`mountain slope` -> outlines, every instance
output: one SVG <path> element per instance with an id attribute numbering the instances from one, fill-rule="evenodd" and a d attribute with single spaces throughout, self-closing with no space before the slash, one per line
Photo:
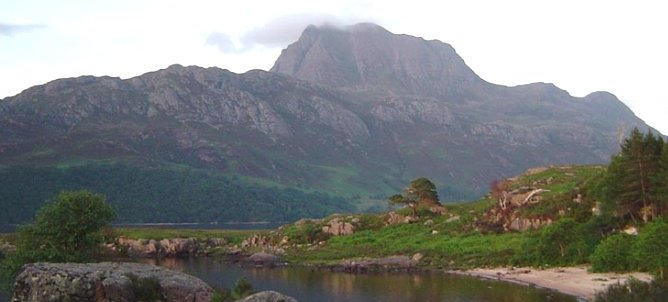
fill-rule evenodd
<path id="1" fill-rule="evenodd" d="M 125 80 L 108 77 L 83 77 L 57 80 L 30 88 L 18 95 L 0 100 L 0 165 L 10 166 L 21 165 L 60 167 L 110 161 L 143 169 L 192 168 L 239 180 L 244 183 L 314 190 L 355 199 L 380 198 L 398 190 L 411 179 L 424 175 L 435 181 L 443 200 L 475 197 L 485 193 L 491 180 L 518 173 L 530 167 L 554 164 L 603 163 L 618 150 L 619 137 L 634 127 L 650 128 L 612 94 L 599 92 L 577 99 L 552 84 L 538 83 L 512 87 L 490 84 L 479 78 L 448 44 L 404 35 L 395 35 L 376 25 L 361 24 L 345 28 L 308 26 L 300 39 L 283 51 L 271 72 L 256 70 L 238 74 L 217 68 L 184 67 L 178 65 Z"/>

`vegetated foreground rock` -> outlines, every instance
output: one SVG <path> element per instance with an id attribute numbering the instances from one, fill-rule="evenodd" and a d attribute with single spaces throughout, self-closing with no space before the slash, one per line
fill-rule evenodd
<path id="1" fill-rule="evenodd" d="M 84 264 L 74 263 L 36 263 L 26 265 L 21 273 L 17 276 L 12 302 L 101 301 L 131 301 L 146 300 L 204 302 L 210 301 L 214 290 L 200 279 L 186 274 L 153 265 L 134 263 L 117 263 L 105 262 Z"/>

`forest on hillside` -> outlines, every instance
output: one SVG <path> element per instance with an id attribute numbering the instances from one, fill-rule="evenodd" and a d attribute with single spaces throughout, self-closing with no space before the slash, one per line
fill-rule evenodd
<path id="1" fill-rule="evenodd" d="M 317 192 L 306 192 L 290 188 L 281 188 L 248 184 L 240 180 L 194 170 L 146 169 L 116 164 L 99 165 L 86 165 L 63 168 L 24 166 L 14 166 L 0 169 L 0 184 L 9 183 L 16 184 L 11 186 L 0 185 L 0 220 L 9 224 L 20 224 L 30 221 L 35 213 L 43 204 L 63 190 L 79 190 L 84 189 L 105 195 L 108 201 L 118 214 L 117 222 L 147 223 L 152 222 L 196 222 L 281 221 L 292 221 L 304 217 L 320 217 L 336 212 L 349 212 L 355 209 L 347 199 Z"/>

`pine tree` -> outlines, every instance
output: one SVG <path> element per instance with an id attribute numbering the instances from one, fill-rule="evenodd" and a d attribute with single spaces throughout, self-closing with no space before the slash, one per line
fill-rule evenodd
<path id="1" fill-rule="evenodd" d="M 664 210 L 659 201 L 662 187 L 664 182 L 661 176 L 664 170 L 660 164 L 665 143 L 662 139 L 649 132 L 644 136 L 636 127 L 631 133 L 630 137 L 623 142 L 620 154 L 613 156 L 606 177 L 606 197 L 608 203 L 617 210 L 617 214 L 628 215 L 636 222 L 641 217 L 645 222 L 652 219 Z"/>
<path id="2" fill-rule="evenodd" d="M 658 186 L 657 192 L 657 196 L 658 208 L 657 214 L 665 217 L 668 213 L 668 143 L 662 141 L 663 146 L 659 164 L 660 168 L 657 178 L 656 182 Z"/>

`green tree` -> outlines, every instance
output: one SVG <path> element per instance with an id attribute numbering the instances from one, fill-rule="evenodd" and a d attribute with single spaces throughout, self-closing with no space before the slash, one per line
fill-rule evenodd
<path id="1" fill-rule="evenodd" d="M 430 180 L 424 177 L 420 177 L 412 181 L 411 182 L 409 187 L 405 189 L 406 194 L 412 199 L 416 201 L 422 201 L 437 202 L 439 201 L 437 192 L 436 187 Z"/>
<path id="2" fill-rule="evenodd" d="M 659 164 L 659 169 L 660 171 L 657 175 L 656 183 L 659 184 L 657 200 L 658 200 L 658 215 L 665 217 L 668 213 L 668 143 L 663 142 L 663 148 Z"/>
<path id="3" fill-rule="evenodd" d="M 103 241 L 102 228 L 112 222 L 115 217 L 115 212 L 105 201 L 105 197 L 86 191 L 66 191 L 60 193 L 54 202 L 46 204 L 37 214 L 34 223 L 26 226 L 19 230 L 17 242 L 17 250 L 3 261 L 2 268 L 3 278 L 5 282 L 13 280 L 20 267 L 26 263 L 41 261 L 52 262 L 85 262 L 93 260 L 94 255 L 98 252 Z"/>
<path id="4" fill-rule="evenodd" d="M 408 198 L 400 194 L 395 194 L 388 198 L 389 202 L 394 205 L 404 205 L 408 207 L 412 210 L 414 216 L 417 216 L 417 212 L 416 207 L 417 203 L 414 199 Z"/>
<path id="5" fill-rule="evenodd" d="M 429 204 L 439 202 L 436 186 L 428 179 L 423 176 L 412 181 L 408 187 L 403 190 L 403 194 L 395 194 L 388 198 L 388 201 L 392 204 L 404 205 L 412 209 L 414 216 L 417 216 L 417 205 L 421 202 Z"/>
<path id="6" fill-rule="evenodd" d="M 600 242 L 590 257 L 591 266 L 593 271 L 598 272 L 605 272 L 609 271 L 618 272 L 625 272 L 631 270 L 633 267 L 633 259 L 631 251 L 629 247 L 633 246 L 634 237 L 630 235 L 622 233 L 612 235 Z"/>
<path id="7" fill-rule="evenodd" d="M 654 218 L 657 212 L 661 212 L 658 200 L 662 169 L 660 163 L 664 143 L 662 139 L 649 132 L 644 136 L 636 127 L 621 146 L 621 152 L 613 157 L 609 166 L 606 176 L 606 190 L 605 194 L 606 200 L 616 210 L 618 214 L 627 215 L 636 223 L 641 217 L 645 222 Z"/>
<path id="8" fill-rule="evenodd" d="M 668 223 L 660 220 L 647 223 L 639 234 L 633 247 L 633 251 L 640 268 L 655 272 L 657 272 L 661 279 L 666 279 L 665 272 L 668 268 Z"/>

